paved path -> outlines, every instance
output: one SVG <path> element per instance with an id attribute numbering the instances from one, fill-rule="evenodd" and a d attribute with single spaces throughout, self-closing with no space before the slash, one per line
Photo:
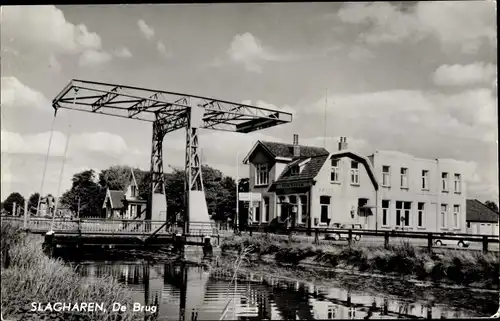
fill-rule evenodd
<path id="1" fill-rule="evenodd" d="M 482 251 L 482 242 L 470 242 L 469 247 L 465 248 L 459 247 L 455 241 L 448 240 L 443 242 L 442 246 L 433 245 L 433 249 L 438 250 L 448 250 L 452 249 L 468 251 Z M 404 242 L 408 242 L 413 245 L 424 248 L 427 247 L 427 239 L 418 239 L 400 238 L 392 237 L 388 239 L 390 245 L 400 245 Z M 362 236 L 359 242 L 360 245 L 375 246 L 384 246 L 384 237 L 368 236 Z M 330 243 L 336 245 L 347 245 L 347 240 L 341 240 L 337 241 L 331 240 L 324 240 L 324 236 L 320 236 L 320 241 Z M 307 242 L 314 243 L 314 236 L 308 236 L 303 234 L 301 235 L 294 235 L 293 237 Z M 489 251 L 495 252 L 499 252 L 499 243 L 490 243 L 488 246 Z M 288 238 L 288 235 L 279 235 L 284 238 Z M 253 232 L 253 234 L 263 234 L 259 232 Z"/>

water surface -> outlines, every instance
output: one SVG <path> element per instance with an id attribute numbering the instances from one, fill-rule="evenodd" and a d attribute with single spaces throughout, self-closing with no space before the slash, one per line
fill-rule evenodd
<path id="1" fill-rule="evenodd" d="M 358 286 L 319 286 L 308 283 L 251 275 L 238 278 L 236 284 L 231 282 L 233 275 L 227 272 L 211 272 L 208 268 L 182 263 L 152 264 L 141 262 L 134 263 L 114 262 L 92 262 L 80 264 L 79 270 L 82 275 L 94 280 L 103 276 L 111 276 L 127 286 L 133 293 L 134 301 L 146 305 L 154 305 L 158 307 L 157 320 L 177 320 L 181 321 L 200 320 L 219 320 L 224 314 L 224 319 L 231 320 L 270 319 L 274 320 L 287 319 L 335 319 L 339 318 L 366 319 L 397 318 L 468 318 L 482 316 L 490 316 L 496 312 L 495 302 L 498 302 L 498 292 L 488 292 L 470 293 L 461 289 L 418 289 L 421 297 L 402 294 L 409 289 L 400 289 L 403 285 L 387 279 L 376 293 L 365 291 Z M 461 304 L 465 300 L 471 304 Z M 467 296 L 474 298 L 473 303 Z"/>

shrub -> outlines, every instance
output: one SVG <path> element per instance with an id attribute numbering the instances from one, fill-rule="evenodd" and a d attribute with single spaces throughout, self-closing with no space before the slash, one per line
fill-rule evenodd
<path id="1" fill-rule="evenodd" d="M 82 277 L 71 267 L 65 265 L 62 261 L 50 258 L 44 255 L 41 249 L 43 240 L 38 236 L 15 232 L 15 230 L 5 229 L 2 223 L 2 245 L 9 243 L 11 247 L 10 253 L 11 257 L 10 267 L 1 271 L 2 285 L 1 289 L 2 311 L 4 317 L 18 316 L 23 315 L 22 319 L 31 320 L 34 316 L 26 316 L 30 302 L 103 302 L 105 307 L 110 306 L 114 302 L 132 303 L 131 294 L 113 278 L 100 278 L 98 282 L 84 282 Z M 94 314 L 88 314 L 88 320 L 109 320 L 110 314 Z M 133 319 L 133 312 L 127 312 L 121 315 L 123 321 Z M 71 319 L 76 316 L 65 314 L 64 319 Z M 41 313 L 37 312 L 39 318 Z"/>

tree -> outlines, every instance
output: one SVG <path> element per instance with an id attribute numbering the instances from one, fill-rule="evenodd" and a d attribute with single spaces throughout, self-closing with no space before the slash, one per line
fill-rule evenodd
<path id="1" fill-rule="evenodd" d="M 489 208 L 498 213 L 499 209 L 497 204 L 495 202 L 491 201 L 486 201 L 484 204 Z"/>
<path id="2" fill-rule="evenodd" d="M 29 197 L 28 204 L 28 209 L 30 212 L 31 213 L 36 213 L 38 207 L 38 203 L 40 198 L 40 194 L 37 192 L 35 193 L 34 193 Z"/>
<path id="3" fill-rule="evenodd" d="M 12 214 L 13 208 L 13 204 L 16 203 L 16 208 L 19 208 L 19 206 L 24 207 L 25 198 L 19 193 L 15 192 L 13 192 L 4 200 L 3 204 L 3 208 L 8 212 Z"/>
<path id="4" fill-rule="evenodd" d="M 112 190 L 123 190 L 130 181 L 132 167 L 124 165 L 114 165 L 107 169 L 103 170 L 99 173 L 99 179 L 98 181 L 100 186 L 104 188 L 108 188 Z M 136 169 L 133 173 L 135 174 Z"/>
<path id="5" fill-rule="evenodd" d="M 249 187 L 249 182 L 250 182 L 249 178 L 241 178 L 239 181 L 238 188 L 239 192 L 249 192 L 250 188 Z"/>
<path id="6" fill-rule="evenodd" d="M 86 170 L 73 175 L 72 182 L 72 187 L 61 196 L 61 203 L 68 206 L 73 213 L 78 213 L 78 208 L 80 209 L 79 213 L 80 217 L 90 217 L 101 216 L 103 212 L 102 207 L 105 196 L 105 189 L 95 182 L 95 172 L 92 170 Z M 77 206 L 80 202 L 80 207 Z"/>

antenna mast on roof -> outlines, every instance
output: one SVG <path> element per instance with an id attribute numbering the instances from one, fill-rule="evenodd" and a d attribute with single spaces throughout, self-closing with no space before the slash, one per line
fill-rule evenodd
<path id="1" fill-rule="evenodd" d="M 326 145 L 327 127 L 327 115 L 328 97 L 328 88 L 326 88 L 325 93 L 325 101 L 324 118 L 324 147 L 326 150 Z"/>

